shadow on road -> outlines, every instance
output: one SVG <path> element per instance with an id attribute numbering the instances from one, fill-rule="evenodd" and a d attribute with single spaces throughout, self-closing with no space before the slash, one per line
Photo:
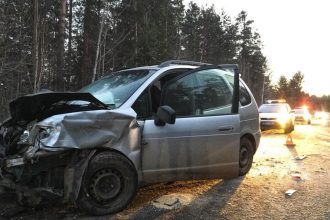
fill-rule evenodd
<path id="1" fill-rule="evenodd" d="M 295 147 L 296 146 L 287 146 L 287 148 L 292 156 L 295 157 L 299 155 Z"/>
<path id="2" fill-rule="evenodd" d="M 134 199 L 142 199 L 141 207 L 132 212 L 128 212 L 128 210 L 112 215 L 100 217 L 90 216 L 80 213 L 77 209 L 72 206 L 57 204 L 53 206 L 42 207 L 38 209 L 22 208 L 16 201 L 16 196 L 13 194 L 8 194 L 0 195 L 0 219 L 160 219 L 164 218 L 177 219 L 203 219 L 213 217 L 217 219 L 219 218 L 223 218 L 220 214 L 222 209 L 234 193 L 244 179 L 244 177 L 239 177 L 239 178 L 228 180 L 224 180 L 214 185 L 204 193 L 196 197 L 189 205 L 180 207 L 181 208 L 170 210 L 157 208 L 151 204 L 155 197 L 155 195 L 151 196 L 157 188 L 150 190 L 146 189 L 142 191 L 139 196 Z M 161 195 L 172 193 L 175 191 L 180 191 L 180 186 L 187 188 L 192 187 L 192 189 L 200 184 L 204 185 L 203 181 L 187 182 L 186 185 L 183 180 L 182 183 L 174 183 L 173 185 L 159 184 L 158 189 Z"/>
<path id="3" fill-rule="evenodd" d="M 188 205 L 178 209 L 173 210 L 169 210 L 161 209 L 156 208 L 150 204 L 140 210 L 136 214 L 131 215 L 129 219 L 160 219 L 165 218 L 165 214 L 167 219 L 222 219 L 225 217 L 221 216 L 221 209 L 226 205 L 228 201 L 235 192 L 240 185 L 244 178 L 243 176 L 238 178 L 229 180 L 225 180 L 215 185 L 203 194 L 197 197 Z"/>
<path id="4" fill-rule="evenodd" d="M 62 204 L 58 202 L 54 201 L 45 205 L 41 207 L 35 208 L 31 208 L 23 207 L 18 204 L 16 194 L 14 193 L 4 193 L 0 195 L 0 220 L 5 219 L 10 219 L 14 220 L 17 219 L 21 220 L 28 219 L 70 219 L 76 215 L 78 210 L 74 207 L 67 204 Z"/>

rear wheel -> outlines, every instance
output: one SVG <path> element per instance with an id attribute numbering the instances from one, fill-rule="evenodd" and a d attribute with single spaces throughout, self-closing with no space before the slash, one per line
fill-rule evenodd
<path id="1" fill-rule="evenodd" d="M 254 152 L 253 151 L 253 145 L 251 141 L 248 138 L 244 137 L 245 138 L 242 138 L 240 142 L 239 161 L 239 175 L 242 176 L 246 174 L 250 169 L 252 165 Z"/>
<path id="2" fill-rule="evenodd" d="M 83 180 L 78 198 L 76 202 L 78 207 L 83 211 L 85 211 L 93 215 L 104 215 L 118 212 L 125 208 L 135 195 L 137 188 L 137 174 L 135 168 L 129 160 L 120 154 L 112 152 L 102 152 L 91 159 Z"/>

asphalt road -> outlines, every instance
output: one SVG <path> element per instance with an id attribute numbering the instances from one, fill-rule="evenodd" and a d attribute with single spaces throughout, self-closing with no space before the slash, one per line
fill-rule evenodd
<path id="1" fill-rule="evenodd" d="M 40 210 L 20 209 L 15 205 L 13 196 L 7 195 L 0 196 L 0 214 L 16 219 L 154 219 L 290 219 L 330 219 L 330 121 L 313 120 L 311 125 L 296 125 L 295 131 L 291 134 L 295 147 L 286 146 L 287 135 L 278 130 L 267 131 L 263 133 L 260 145 L 254 159 L 253 167 L 246 176 L 230 180 L 215 180 L 179 182 L 159 184 L 140 189 L 134 200 L 127 209 L 114 215 L 102 217 L 92 217 L 79 213 L 73 206 L 59 205 L 44 208 Z M 286 194 L 286 190 L 295 190 L 291 196 Z"/>

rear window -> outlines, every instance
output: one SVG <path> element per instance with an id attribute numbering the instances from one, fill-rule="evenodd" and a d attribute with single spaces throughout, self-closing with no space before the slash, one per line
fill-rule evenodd
<path id="1" fill-rule="evenodd" d="M 247 89 L 241 81 L 240 84 L 240 91 L 239 96 L 240 94 L 240 99 L 241 105 L 245 106 L 246 105 L 250 104 L 251 102 L 251 97 Z"/>

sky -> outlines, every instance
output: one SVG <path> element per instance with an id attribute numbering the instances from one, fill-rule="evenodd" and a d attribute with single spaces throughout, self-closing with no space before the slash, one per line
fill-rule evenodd
<path id="1" fill-rule="evenodd" d="M 330 0 L 227 0 L 192 0 L 200 6 L 209 6 L 214 5 L 217 12 L 223 9 L 233 20 L 238 14 L 242 10 L 246 11 L 250 20 L 254 20 L 253 28 L 261 35 L 261 39 L 263 43 L 263 53 L 267 58 L 270 71 L 274 82 L 277 82 L 281 75 L 291 78 L 294 73 L 301 71 L 305 77 L 304 79 L 303 90 L 312 95 L 322 96 L 323 95 L 330 95 L 330 11 Z M 184 0 L 187 6 L 190 0 Z"/>

